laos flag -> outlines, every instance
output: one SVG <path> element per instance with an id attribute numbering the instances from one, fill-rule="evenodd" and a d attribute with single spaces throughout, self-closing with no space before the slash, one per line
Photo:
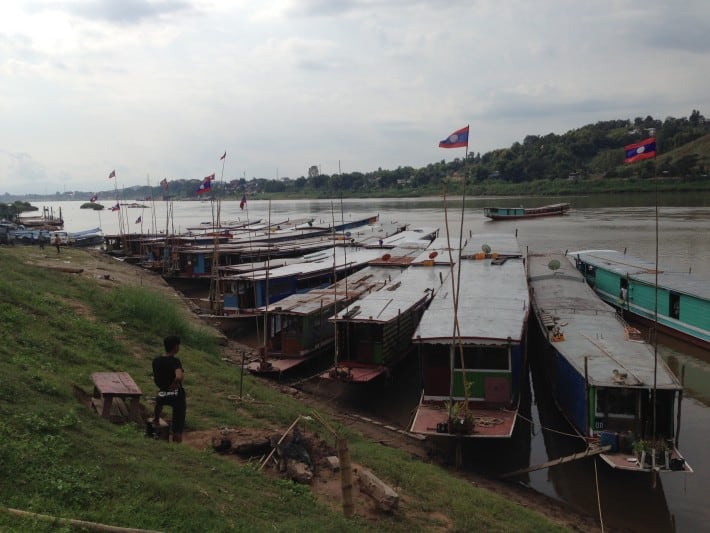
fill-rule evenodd
<path id="1" fill-rule="evenodd" d="M 656 138 L 649 138 L 641 142 L 625 146 L 625 156 L 624 163 L 631 163 L 642 160 L 654 158 L 656 155 Z"/>
<path id="2" fill-rule="evenodd" d="M 439 142 L 439 148 L 451 148 L 468 147 L 469 125 L 456 131 L 451 134 L 445 139 Z"/>
<path id="3" fill-rule="evenodd" d="M 200 195 L 211 191 L 211 183 L 215 178 L 214 172 L 212 175 L 205 177 L 201 183 L 195 191 L 197 195 Z"/>

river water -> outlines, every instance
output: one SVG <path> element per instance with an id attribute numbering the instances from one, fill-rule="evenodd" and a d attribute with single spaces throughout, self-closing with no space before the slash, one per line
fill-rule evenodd
<path id="1" fill-rule="evenodd" d="M 663 270 L 690 271 L 710 283 L 710 193 L 692 194 L 634 195 L 626 194 L 564 198 L 467 198 L 462 210 L 461 198 L 304 200 L 251 201 L 241 210 L 238 201 L 220 203 L 220 221 L 265 219 L 276 221 L 309 215 L 330 224 L 379 213 L 381 221 L 403 221 L 413 226 L 439 227 L 443 237 L 448 233 L 455 240 L 461 232 L 516 232 L 522 245 L 532 251 L 599 249 L 625 249 L 631 254 L 654 262 L 658 250 L 658 264 Z M 707 493 L 710 489 L 710 457 L 705 442 L 710 434 L 710 354 L 663 338 L 658 350 L 685 384 L 679 447 L 695 472 L 691 474 L 664 473 L 653 488 L 650 476 L 619 473 L 589 459 L 523 475 L 519 482 L 599 518 L 608 527 L 635 530 L 671 531 L 707 531 L 710 518 Z M 520 422 L 513 440 L 505 445 L 474 445 L 467 468 L 495 473 L 501 473 L 578 451 L 580 442 L 563 434 L 572 432 L 551 403 L 546 384 L 533 371 L 530 382 L 530 398 L 521 410 L 532 423 Z M 165 202 L 144 202 L 145 208 L 123 208 L 120 212 L 81 210 L 81 202 L 39 203 L 58 215 L 60 207 L 67 231 L 78 231 L 99 226 L 107 233 L 118 233 L 121 220 L 124 232 L 181 231 L 216 217 L 216 205 L 208 201 L 185 201 L 172 204 L 172 220 L 167 215 L 169 208 Z M 496 205 L 532 207 L 560 201 L 571 202 L 572 208 L 566 216 L 514 221 L 491 221 L 483 216 L 483 207 Z M 392 413 L 390 418 L 404 426 L 418 399 L 415 369 L 408 375 L 406 370 L 401 372 L 401 384 L 388 383 L 387 390 L 376 391 L 383 400 L 377 404 L 361 403 L 364 408 L 380 414 L 388 396 L 398 395 L 397 403 L 405 405 L 400 414 Z"/>

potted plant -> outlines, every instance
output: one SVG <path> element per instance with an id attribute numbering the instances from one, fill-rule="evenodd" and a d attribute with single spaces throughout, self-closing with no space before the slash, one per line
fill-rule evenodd
<path id="1" fill-rule="evenodd" d="M 633 442 L 632 448 L 633 452 L 636 456 L 638 465 L 642 468 L 645 463 L 647 452 L 648 443 L 644 439 L 639 439 Z"/>
<path id="2" fill-rule="evenodd" d="M 468 434 L 473 432 L 474 424 L 474 416 L 468 411 L 468 407 L 464 401 L 454 402 L 456 401 L 450 401 L 446 403 L 446 407 L 449 414 L 448 419 L 448 431 L 452 434 Z"/>
<path id="3" fill-rule="evenodd" d="M 669 445 L 667 441 L 663 439 L 658 439 L 654 444 L 654 448 L 655 452 L 654 456 L 655 464 L 654 466 L 659 465 L 663 466 L 667 469 L 671 468 L 670 467 L 670 449 Z"/>

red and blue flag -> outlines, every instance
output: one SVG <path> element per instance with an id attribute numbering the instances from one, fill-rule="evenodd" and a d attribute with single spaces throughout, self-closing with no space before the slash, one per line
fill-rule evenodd
<path id="1" fill-rule="evenodd" d="M 625 156 L 624 163 L 631 163 L 642 160 L 654 158 L 656 155 L 656 138 L 649 138 L 638 143 L 625 146 Z"/>
<path id="2" fill-rule="evenodd" d="M 451 148 L 468 147 L 469 125 L 456 131 L 451 134 L 445 139 L 439 142 L 439 148 Z"/>
<path id="3" fill-rule="evenodd" d="M 244 193 L 242 197 L 239 206 L 240 204 L 240 209 L 244 210 L 243 209 L 247 202 L 246 194 Z"/>
<path id="4" fill-rule="evenodd" d="M 120 206 L 118 202 L 114 205 L 114 206 L 109 209 L 112 211 L 118 211 L 120 210 Z"/>
<path id="5" fill-rule="evenodd" d="M 211 191 L 211 183 L 215 178 L 214 172 L 212 175 L 205 177 L 199 186 L 196 190 L 196 194 L 200 195 Z"/>

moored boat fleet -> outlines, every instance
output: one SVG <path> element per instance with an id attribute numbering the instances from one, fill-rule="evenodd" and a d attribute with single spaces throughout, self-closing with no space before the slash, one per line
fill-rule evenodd
<path id="1" fill-rule="evenodd" d="M 110 246 L 138 256 L 137 264 L 161 271 L 167 278 L 210 282 L 210 292 L 203 300 L 203 316 L 224 325 L 257 321 L 263 334 L 258 360 L 249 361 L 245 367 L 256 375 L 281 376 L 311 362 L 318 366 L 318 378 L 354 387 L 388 375 L 406 357 L 418 357 L 421 374 L 421 396 L 409 431 L 432 438 L 510 439 L 516 426 L 521 393 L 529 364 L 540 365 L 548 379 L 558 407 L 581 438 L 612 468 L 632 471 L 693 472 L 677 447 L 683 387 L 651 345 L 620 313 L 648 315 L 649 293 L 662 295 L 651 321 L 706 341 L 708 313 L 695 313 L 710 301 L 702 283 L 694 286 L 691 275 L 648 278 L 650 267 L 617 252 L 524 253 L 514 235 L 503 233 L 470 234 L 464 242 L 453 244 L 435 229 L 382 224 L 373 216 L 351 224 L 322 228 L 309 219 L 272 225 L 253 222 L 219 231 L 209 228 L 178 237 L 145 236 L 129 243 L 116 241 Z M 530 352 L 528 321 L 544 337 L 544 347 Z M 626 267 L 623 274 L 609 266 L 612 258 Z"/>
<path id="2" fill-rule="evenodd" d="M 258 322 L 263 340 L 258 357 L 244 366 L 256 375 L 281 376 L 307 364 L 314 364 L 318 378 L 352 387 L 386 376 L 407 357 L 419 358 L 421 394 L 409 431 L 430 438 L 509 439 L 518 422 L 520 398 L 530 363 L 544 369 L 558 406 L 579 436 L 613 468 L 632 471 L 693 472 L 677 447 L 683 387 L 654 348 L 626 319 L 641 319 L 707 348 L 710 337 L 710 297 L 707 284 L 686 273 L 670 273 L 620 252 L 592 250 L 568 253 L 522 251 L 515 235 L 504 233 L 471 234 L 459 244 L 439 236 L 438 228 L 410 228 L 407 224 L 382 223 L 376 215 L 340 224 L 317 223 L 314 217 L 272 222 L 259 220 L 199 226 L 177 235 L 147 234 L 101 236 L 107 252 L 163 275 L 170 282 L 194 284 L 200 315 L 228 332 Z M 528 323 L 542 334 L 544 348 L 530 349 Z"/>

